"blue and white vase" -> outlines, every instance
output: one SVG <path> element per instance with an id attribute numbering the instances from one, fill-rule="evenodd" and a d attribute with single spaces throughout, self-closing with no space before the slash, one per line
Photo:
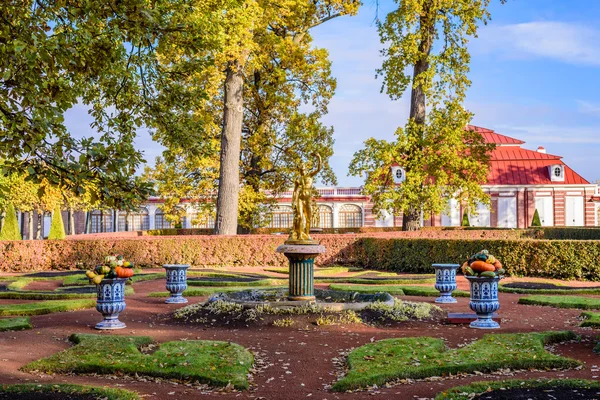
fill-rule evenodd
<path id="1" fill-rule="evenodd" d="M 493 314 L 500 308 L 498 296 L 498 284 L 501 277 L 488 277 L 466 276 L 470 284 L 470 301 L 469 306 L 477 315 L 477 320 L 471 322 L 470 327 L 480 329 L 496 329 L 500 327 L 498 323 L 492 319 Z"/>
<path id="2" fill-rule="evenodd" d="M 440 296 L 434 301 L 437 303 L 455 303 L 458 301 L 452 296 L 452 292 L 457 289 L 456 278 L 456 272 L 460 265 L 458 264 L 431 264 L 435 270 L 436 280 L 434 288 L 440 292 Z"/>
<path id="3" fill-rule="evenodd" d="M 190 266 L 186 264 L 167 264 L 162 267 L 166 269 L 166 287 L 171 296 L 165 300 L 165 303 L 171 304 L 186 303 L 189 301 L 181 295 L 187 288 L 187 270 Z"/>
<path id="4" fill-rule="evenodd" d="M 103 314 L 104 319 L 95 326 L 96 329 L 105 330 L 123 329 L 127 326 L 119 320 L 119 314 L 127 307 L 124 298 L 125 284 L 128 278 L 120 278 L 108 279 L 104 278 L 97 286 L 97 297 L 96 310 Z"/>

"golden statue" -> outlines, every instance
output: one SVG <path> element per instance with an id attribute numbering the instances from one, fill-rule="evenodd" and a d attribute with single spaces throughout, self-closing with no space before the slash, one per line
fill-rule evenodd
<path id="1" fill-rule="evenodd" d="M 311 239 L 309 234 L 312 220 L 312 210 L 313 212 L 312 201 L 313 179 L 321 169 L 322 163 L 320 155 L 315 153 L 317 161 L 316 168 L 311 171 L 307 171 L 307 167 L 305 163 L 301 163 L 298 172 L 298 176 L 294 182 L 294 189 L 292 198 L 293 218 L 293 227 L 290 236 L 285 243 L 288 244 L 316 244 L 317 242 Z"/>

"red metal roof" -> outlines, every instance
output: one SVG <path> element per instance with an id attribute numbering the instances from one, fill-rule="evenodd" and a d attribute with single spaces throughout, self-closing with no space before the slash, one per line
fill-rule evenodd
<path id="1" fill-rule="evenodd" d="M 525 143 L 525 142 L 508 136 L 497 133 L 490 129 L 476 126 L 472 125 L 468 125 L 467 130 L 475 131 L 480 133 L 484 139 L 486 143 L 494 143 L 500 145 L 519 145 Z"/>
<path id="2" fill-rule="evenodd" d="M 583 185 L 590 183 L 562 162 L 562 157 L 541 152 L 520 148 L 524 141 L 500 134 L 490 129 L 476 126 L 468 125 L 466 129 L 479 132 L 487 143 L 493 143 L 499 145 L 491 152 L 490 167 L 487 180 L 487 185 L 564 185 Z M 564 182 L 551 182 L 549 165 L 564 165 Z"/>
<path id="3" fill-rule="evenodd" d="M 562 162 L 563 161 L 549 160 L 510 160 L 508 161 L 491 161 L 487 181 L 487 185 L 561 185 L 565 184 L 570 185 L 585 185 L 590 183 Z M 564 165 L 565 178 L 564 182 L 551 182 L 550 177 L 549 165 Z"/>

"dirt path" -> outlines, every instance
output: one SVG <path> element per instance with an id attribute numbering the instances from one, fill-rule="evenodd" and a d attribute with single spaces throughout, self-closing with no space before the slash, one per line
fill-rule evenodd
<path id="1" fill-rule="evenodd" d="M 139 379 L 89 376 L 41 376 L 20 372 L 19 368 L 29 362 L 70 347 L 67 338 L 72 333 L 101 333 L 92 328 L 101 318 L 94 309 L 32 317 L 34 330 L 0 333 L 0 383 L 38 382 L 43 383 L 73 383 L 99 385 L 135 390 L 149 399 L 193 399 L 197 398 L 315 400 L 380 398 L 385 399 L 428 399 L 444 389 L 474 381 L 513 378 L 539 377 L 597 379 L 600 374 L 600 357 L 592 352 L 597 332 L 579 327 L 577 318 L 581 311 L 522 305 L 517 304 L 520 295 L 500 293 L 502 327 L 494 333 L 504 333 L 570 329 L 582 335 L 583 342 L 556 345 L 556 353 L 584 361 L 584 369 L 567 371 L 521 372 L 509 375 L 469 376 L 458 378 L 417 382 L 355 393 L 331 393 L 325 388 L 336 380 L 336 363 L 341 353 L 375 340 L 398 337 L 419 336 L 430 336 L 443 339 L 452 347 L 481 337 L 485 332 L 464 326 L 411 322 L 388 328 L 359 325 L 290 328 L 264 327 L 237 329 L 201 326 L 183 327 L 170 322 L 169 313 L 182 306 L 164 304 L 162 298 L 148 298 L 147 293 L 154 291 L 165 291 L 163 280 L 135 284 L 136 295 L 127 296 L 127 308 L 121 315 L 121 320 L 127 324 L 127 329 L 101 334 L 114 335 L 149 335 L 159 342 L 183 339 L 209 339 L 233 341 L 249 348 L 267 362 L 268 367 L 255 374 L 251 391 L 233 393 L 207 392 L 186 385 L 167 382 L 159 383 Z M 468 312 L 468 298 L 459 298 L 457 304 L 442 306 L 447 311 Z M 405 300 L 432 302 L 433 298 L 405 296 Z M 468 289 L 467 281 L 459 277 L 459 288 Z M 201 298 L 191 298 L 193 303 Z"/>

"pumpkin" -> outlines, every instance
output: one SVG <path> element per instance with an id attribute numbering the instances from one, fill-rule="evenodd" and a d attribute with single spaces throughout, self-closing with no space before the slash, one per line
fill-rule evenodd
<path id="1" fill-rule="evenodd" d="M 483 261 L 475 261 L 469 266 L 476 272 L 495 271 L 495 270 L 494 266 Z"/>
<path id="2" fill-rule="evenodd" d="M 115 269 L 115 273 L 116 271 L 118 277 L 121 278 L 128 278 L 132 276 L 133 276 L 133 270 L 128 268 L 118 267 L 116 268 Z"/>
<path id="3" fill-rule="evenodd" d="M 496 260 L 493 264 L 495 271 L 497 271 L 503 268 L 503 267 L 500 261 L 498 260 Z"/>

